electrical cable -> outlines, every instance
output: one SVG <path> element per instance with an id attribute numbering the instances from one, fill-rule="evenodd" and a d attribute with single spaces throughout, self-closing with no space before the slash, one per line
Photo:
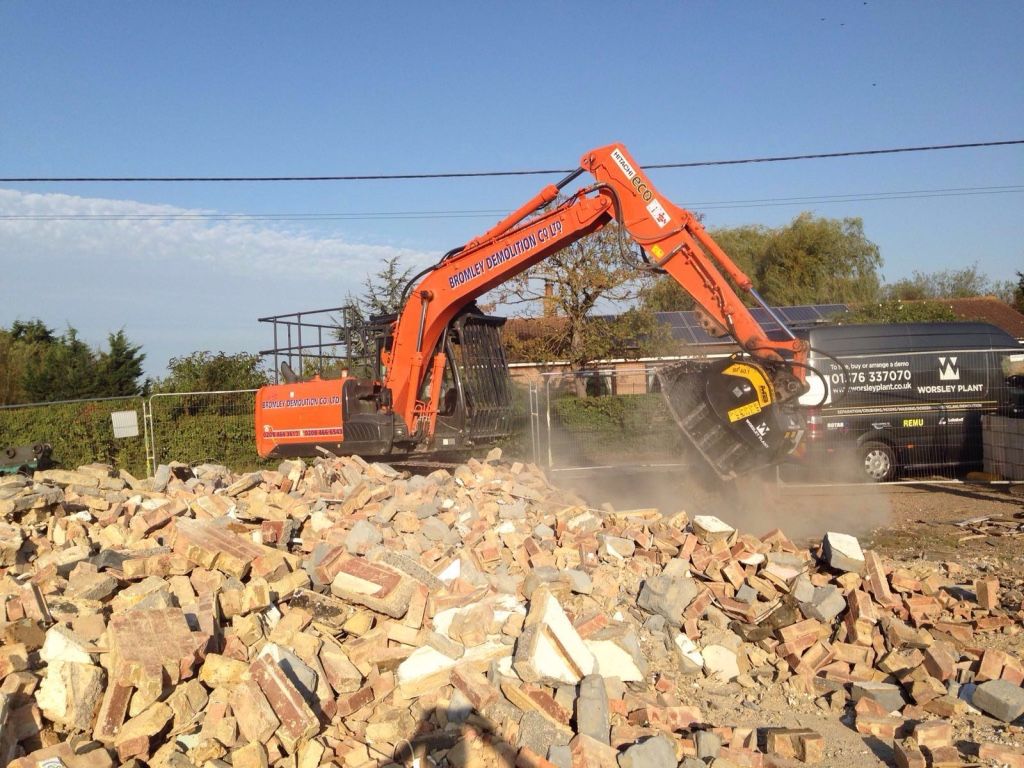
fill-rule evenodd
<path id="1" fill-rule="evenodd" d="M 73 221 L 96 222 L 119 221 L 203 221 L 216 222 L 293 221 L 297 222 L 318 221 L 397 220 L 461 218 L 488 218 L 506 213 L 501 209 L 469 209 L 471 210 L 370 212 L 350 213 L 339 212 L 246 214 L 185 212 L 177 213 L 110 213 L 92 214 L 80 213 L 36 214 L 22 213 L 0 214 L 0 221 Z M 1017 193 L 1024 193 L 1024 185 L 1005 185 L 880 192 L 852 193 L 835 195 L 692 202 L 683 201 L 680 205 L 690 210 L 707 210 L 737 208 L 755 208 L 794 205 L 838 203 Z"/>
<path id="2" fill-rule="evenodd" d="M 148 182 L 171 183 L 240 182 L 310 182 L 343 181 L 406 180 L 501 177 L 561 174 L 571 173 L 574 169 L 531 169 L 527 170 L 424 173 L 325 175 L 306 176 L 294 175 L 266 176 L 51 176 L 0 177 L 0 183 L 125 183 Z M 652 164 L 641 167 L 645 169 L 674 169 L 851 157 L 1018 145 L 1024 144 L 1024 139 L 972 142 L 816 153 L 734 159 Z"/>

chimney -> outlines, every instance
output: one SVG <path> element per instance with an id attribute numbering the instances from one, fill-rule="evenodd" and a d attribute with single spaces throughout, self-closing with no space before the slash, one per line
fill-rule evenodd
<path id="1" fill-rule="evenodd" d="M 544 292 L 542 317 L 547 318 L 554 317 L 557 313 L 556 296 L 554 290 L 554 282 L 545 278 L 544 285 Z"/>

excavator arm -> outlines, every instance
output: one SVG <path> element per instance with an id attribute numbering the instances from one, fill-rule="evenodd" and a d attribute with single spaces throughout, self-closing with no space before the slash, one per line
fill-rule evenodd
<path id="1" fill-rule="evenodd" d="M 692 214 L 663 198 L 623 146 L 614 144 L 585 153 L 576 172 L 547 187 L 485 233 L 449 253 L 413 282 L 393 327 L 390 346 L 382 352 L 383 382 L 369 390 L 378 411 L 393 418 L 400 436 L 410 445 L 431 439 L 442 400 L 442 373 L 447 362 L 444 341 L 448 326 L 473 300 L 583 237 L 614 222 L 641 248 L 647 265 L 670 274 L 697 302 L 703 326 L 714 335 L 732 335 L 747 357 L 711 366 L 690 363 L 663 370 L 659 375 L 668 406 L 683 432 L 721 475 L 726 476 L 775 460 L 796 445 L 802 428 L 796 414 L 779 408 L 803 392 L 807 345 L 791 335 L 783 340 L 770 339 L 733 289 L 729 280 L 764 306 L 748 278 L 720 248 Z M 595 181 L 557 203 L 563 188 L 588 171 Z M 261 456 L 273 450 L 273 440 L 260 443 Z"/>

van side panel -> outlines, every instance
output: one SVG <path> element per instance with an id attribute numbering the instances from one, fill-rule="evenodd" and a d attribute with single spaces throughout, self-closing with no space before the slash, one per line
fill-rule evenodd
<path id="1" fill-rule="evenodd" d="M 1004 410 L 1005 378 L 999 369 L 1003 357 L 992 349 L 1020 347 L 1014 339 L 997 327 L 982 323 L 938 323 L 926 324 L 842 326 L 813 329 L 808 336 L 812 348 L 809 364 L 817 371 L 808 375 L 811 391 L 800 400 L 804 405 L 822 404 L 811 412 L 806 460 L 818 455 L 845 451 L 856 456 L 859 447 L 869 443 L 883 443 L 891 448 L 902 468 L 952 466 L 967 469 L 980 466 L 982 461 L 981 414 Z"/>

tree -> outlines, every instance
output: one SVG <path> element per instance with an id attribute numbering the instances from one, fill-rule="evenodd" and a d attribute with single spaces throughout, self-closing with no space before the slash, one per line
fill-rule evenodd
<path id="1" fill-rule="evenodd" d="M 796 217 L 792 223 L 773 234 L 768 240 L 763 256 L 757 266 L 757 282 L 766 301 L 775 306 L 827 303 L 855 303 L 872 301 L 877 297 L 880 283 L 878 273 L 882 261 L 878 247 L 865 236 L 861 218 L 830 219 L 818 218 L 806 212 Z"/>
<path id="2" fill-rule="evenodd" d="M 159 393 L 226 391 L 259 388 L 269 382 L 261 357 L 255 354 L 245 353 L 227 354 L 223 352 L 196 351 L 187 356 L 173 358 L 168 362 L 169 376 L 155 383 L 154 390 Z"/>
<path id="3" fill-rule="evenodd" d="M 98 377 L 96 356 L 86 343 L 79 338 L 77 330 L 69 325 L 66 332 L 49 343 L 36 343 L 37 352 L 26 360 L 22 384 L 28 402 L 47 402 L 103 396 Z"/>
<path id="4" fill-rule="evenodd" d="M 374 316 L 390 314 L 398 311 L 403 297 L 402 294 L 412 275 L 412 268 L 399 269 L 399 257 L 393 256 L 385 259 L 384 264 L 376 274 L 365 277 L 363 294 L 357 298 L 349 296 L 349 303 L 355 305 L 364 320 Z"/>
<path id="5" fill-rule="evenodd" d="M 345 344 L 345 359 L 332 361 L 314 358 L 302 358 L 300 376 L 306 377 L 314 375 L 328 376 L 337 375 L 342 368 L 349 368 L 355 375 L 370 377 L 374 376 L 374 366 L 371 357 L 375 352 L 372 342 L 360 332 L 363 325 L 373 317 L 397 313 L 401 307 L 404 291 L 412 276 L 412 268 L 399 268 L 399 257 L 393 256 L 385 259 L 383 266 L 375 274 L 366 276 L 362 294 L 357 297 L 349 293 L 342 317 L 333 319 L 338 326 L 335 338 Z"/>
<path id="6" fill-rule="evenodd" d="M 140 353 L 141 346 L 131 344 L 122 329 L 108 335 L 108 351 L 100 353 L 98 361 L 97 382 L 97 389 L 107 396 L 121 395 L 128 396 L 137 395 L 143 392 L 139 382 L 143 374 L 142 364 L 146 354 Z"/>
<path id="7" fill-rule="evenodd" d="M 943 270 L 927 273 L 915 270 L 912 277 L 900 279 L 886 287 L 884 292 L 885 298 L 908 300 L 950 298 L 965 298 L 978 296 L 995 295 L 1005 300 L 1012 298 L 1012 285 L 1007 281 L 1003 282 L 993 281 L 979 270 L 976 263 L 958 270 Z"/>
<path id="8" fill-rule="evenodd" d="M 142 362 L 145 357 L 139 345 L 133 345 L 123 330 L 108 335 L 108 350 L 93 349 L 80 338 L 76 329 L 70 326 L 59 336 L 39 319 L 29 321 L 15 321 L 9 329 L 0 329 L 0 403 L 27 403 L 98 397 L 130 396 L 141 393 Z"/>
<path id="9" fill-rule="evenodd" d="M 1013 305 L 1019 312 L 1024 312 L 1024 272 L 1017 271 L 1016 273 L 1018 280 L 1013 292 Z"/>
<path id="10" fill-rule="evenodd" d="M 23 403 L 25 398 L 21 384 L 24 364 L 24 345 L 17 344 L 8 330 L 0 328 L 0 405 Z"/>
<path id="11" fill-rule="evenodd" d="M 18 320 L 12 323 L 10 331 L 11 338 L 15 341 L 27 344 L 45 344 L 52 343 L 58 340 L 52 328 L 47 327 L 39 318 L 29 321 L 22 321 Z"/>
<path id="12" fill-rule="evenodd" d="M 803 212 L 788 225 L 775 229 L 753 225 L 712 230 L 712 236 L 725 252 L 751 279 L 756 289 L 770 304 L 779 305 L 872 301 L 877 297 L 879 286 L 878 270 L 882 262 L 878 247 L 866 238 L 861 219 L 838 219 L 818 218 Z M 655 311 L 689 310 L 696 304 L 670 276 L 664 276 L 643 295 L 644 306 Z"/>
<path id="13" fill-rule="evenodd" d="M 833 318 L 841 324 L 882 323 L 891 324 L 898 323 L 955 321 L 959 319 L 948 304 L 936 300 L 922 299 L 904 302 L 900 299 L 887 299 L 880 302 L 863 304 Z"/>
<path id="14" fill-rule="evenodd" d="M 622 354 L 625 346 L 632 346 L 635 352 L 651 346 L 659 330 L 649 309 L 641 308 L 622 314 L 617 312 L 630 308 L 650 281 L 649 273 L 639 269 L 627 247 L 622 243 L 617 225 L 610 225 L 566 247 L 509 281 L 495 292 L 499 303 L 532 306 L 534 316 L 537 308 L 546 306 L 553 309 L 560 322 L 550 324 L 552 329 L 547 339 L 541 339 L 535 350 L 541 362 L 556 358 L 566 360 L 573 371 L 582 370 L 595 360 Z M 599 319 L 594 318 L 595 311 L 600 305 L 602 312 L 616 313 Z"/>

